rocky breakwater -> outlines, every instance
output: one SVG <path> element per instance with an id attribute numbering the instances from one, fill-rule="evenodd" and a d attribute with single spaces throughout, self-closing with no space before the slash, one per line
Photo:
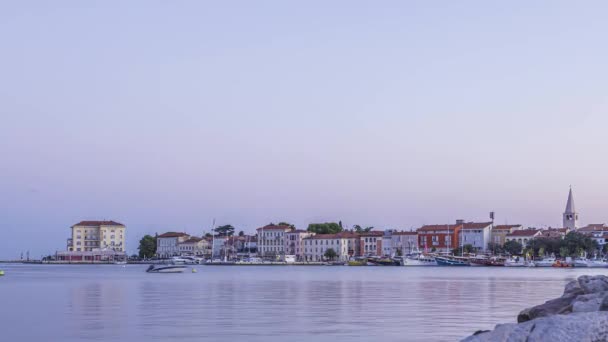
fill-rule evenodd
<path id="1" fill-rule="evenodd" d="M 560 342 L 565 341 L 608 341 L 608 277 L 600 275 L 601 276 L 582 276 L 566 285 L 564 293 L 561 297 L 550 300 L 543 304 L 523 310 L 517 317 L 518 323 L 497 325 L 493 331 L 480 331 L 462 341 L 465 342 L 505 341 L 512 342 L 525 341 L 529 342 L 542 341 Z"/>

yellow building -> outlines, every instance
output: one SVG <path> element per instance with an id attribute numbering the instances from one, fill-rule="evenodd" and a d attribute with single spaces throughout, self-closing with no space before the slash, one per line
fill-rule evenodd
<path id="1" fill-rule="evenodd" d="M 113 221 L 81 221 L 71 227 L 72 231 L 72 235 L 67 244 L 67 250 L 76 252 L 85 251 L 92 251 L 95 249 L 114 250 L 112 251 L 122 252 L 126 251 L 125 240 L 126 236 L 125 232 L 126 228 L 123 224 Z"/>

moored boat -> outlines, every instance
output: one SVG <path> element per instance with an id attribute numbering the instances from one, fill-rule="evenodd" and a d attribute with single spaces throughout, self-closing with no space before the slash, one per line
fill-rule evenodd
<path id="1" fill-rule="evenodd" d="M 179 265 L 166 265 L 162 266 L 150 265 L 146 271 L 148 273 L 181 273 L 185 271 L 186 267 L 187 266 Z"/>
<path id="2" fill-rule="evenodd" d="M 418 253 L 419 254 L 414 254 L 406 256 L 401 258 L 401 265 L 404 266 L 437 266 L 437 262 L 435 261 L 435 257 Z"/>
<path id="3" fill-rule="evenodd" d="M 435 260 L 439 266 L 470 266 L 470 265 L 469 261 L 465 258 L 451 257 L 446 257 L 436 256 Z"/>
<path id="4" fill-rule="evenodd" d="M 515 258 L 511 258 L 506 260 L 504 264 L 505 267 L 523 267 L 528 266 L 523 258 L 517 257 Z"/>
<path id="5" fill-rule="evenodd" d="M 552 267 L 556 260 L 554 257 L 549 257 L 551 258 L 545 258 L 541 260 L 535 261 L 534 262 L 535 267 Z"/>
<path id="6" fill-rule="evenodd" d="M 563 268 L 572 267 L 573 265 L 563 260 L 556 260 L 552 267 Z"/>
<path id="7" fill-rule="evenodd" d="M 608 262 L 607 262 L 603 260 L 595 259 L 592 259 L 588 260 L 588 267 L 593 268 L 603 268 L 608 267 Z"/>

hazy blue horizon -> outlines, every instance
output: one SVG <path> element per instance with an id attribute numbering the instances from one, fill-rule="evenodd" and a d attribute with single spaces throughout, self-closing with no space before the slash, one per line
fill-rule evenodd
<path id="1" fill-rule="evenodd" d="M 71 225 L 85 219 L 111 219 L 127 224 L 128 252 L 134 252 L 141 234 L 176 230 L 199 234 L 210 229 L 213 220 L 249 232 L 269 222 L 290 221 L 303 228 L 310 222 L 336 221 L 387 228 L 410 229 L 424 224 L 487 220 L 489 210 L 496 212 L 496 223 L 519 223 L 529 226 L 560 226 L 569 188 L 572 184 L 581 224 L 607 222 L 608 180 L 601 175 L 606 166 L 604 128 L 608 126 L 606 85 L 608 48 L 603 40 L 608 28 L 605 2 L 540 1 L 522 4 L 475 1 L 294 2 L 266 1 L 179 2 L 141 1 L 127 2 L 34 1 L 0 3 L 0 195 L 1 259 L 15 257 L 28 249 L 34 257 L 64 249 Z"/>

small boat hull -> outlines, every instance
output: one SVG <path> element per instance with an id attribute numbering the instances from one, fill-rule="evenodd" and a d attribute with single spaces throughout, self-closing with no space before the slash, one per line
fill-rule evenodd
<path id="1" fill-rule="evenodd" d="M 456 259 L 441 257 L 436 257 L 435 260 L 436 261 L 438 266 L 469 266 L 471 265 L 467 261 Z"/>
<path id="2" fill-rule="evenodd" d="M 150 265 L 150 267 L 145 271 L 148 273 L 182 273 L 186 270 L 186 266 L 176 265 L 155 267 L 154 265 Z"/>

